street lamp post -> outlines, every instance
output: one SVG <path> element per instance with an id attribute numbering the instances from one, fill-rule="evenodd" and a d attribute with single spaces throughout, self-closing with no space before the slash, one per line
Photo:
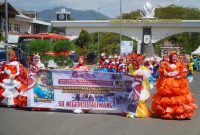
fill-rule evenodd
<path id="1" fill-rule="evenodd" d="M 100 19 L 100 9 L 104 8 L 108 6 L 109 6 L 109 4 L 104 6 L 98 7 L 98 22 Z M 99 57 L 99 50 L 100 42 L 99 44 L 100 40 L 100 34 L 98 30 L 98 59 Z"/>
<path id="2" fill-rule="evenodd" d="M 121 44 L 121 38 L 122 40 L 121 32 L 122 20 L 122 0 L 120 0 L 120 46 Z"/>
<path id="3" fill-rule="evenodd" d="M 120 43 L 119 44 L 121 49 L 122 36 L 122 27 L 121 29 L 122 25 L 122 0 L 120 0 L 120 29 L 119 27 L 120 32 L 120 36 L 119 37 Z M 120 51 L 121 53 L 121 50 Z"/>
<path id="4" fill-rule="evenodd" d="M 98 32 L 98 60 L 99 58 L 99 43 L 100 45 L 99 41 L 100 43 L 99 31 Z M 98 21 L 100 16 L 100 10 L 99 12 L 100 8 L 99 6 L 98 11 Z"/>
<path id="5" fill-rule="evenodd" d="M 8 5 L 7 0 L 5 0 L 5 40 L 6 54 L 6 60 L 8 63 Z"/>

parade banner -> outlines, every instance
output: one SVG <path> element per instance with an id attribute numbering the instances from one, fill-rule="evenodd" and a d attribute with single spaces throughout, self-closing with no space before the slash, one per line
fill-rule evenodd
<path id="1" fill-rule="evenodd" d="M 32 90 L 29 91 L 28 96 L 28 107 L 39 107 L 59 109 L 76 109 L 74 108 L 97 110 L 124 110 L 129 111 L 135 113 L 140 95 L 142 83 L 142 76 L 137 76 L 117 74 L 112 73 L 92 72 L 87 72 L 64 70 L 53 70 L 49 71 L 41 71 L 36 74 L 33 79 L 36 82 Z"/>

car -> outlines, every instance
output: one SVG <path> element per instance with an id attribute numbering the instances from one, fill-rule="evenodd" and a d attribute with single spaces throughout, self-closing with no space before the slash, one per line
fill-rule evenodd
<path id="1" fill-rule="evenodd" d="M 0 62 L 5 61 L 6 61 L 6 52 L 5 48 L 0 48 Z"/>

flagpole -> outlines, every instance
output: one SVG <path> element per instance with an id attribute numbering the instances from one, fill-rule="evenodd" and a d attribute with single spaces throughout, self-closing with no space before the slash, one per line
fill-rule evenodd
<path id="1" fill-rule="evenodd" d="M 8 5 L 7 0 L 5 0 L 5 41 L 6 55 L 6 61 L 8 62 L 9 61 L 8 56 Z"/>

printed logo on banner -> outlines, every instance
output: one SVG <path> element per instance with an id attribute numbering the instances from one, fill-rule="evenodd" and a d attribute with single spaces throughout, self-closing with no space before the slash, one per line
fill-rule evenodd
<path id="1" fill-rule="evenodd" d="M 72 74 L 73 77 L 76 78 L 78 77 L 78 72 L 74 71 Z"/>

